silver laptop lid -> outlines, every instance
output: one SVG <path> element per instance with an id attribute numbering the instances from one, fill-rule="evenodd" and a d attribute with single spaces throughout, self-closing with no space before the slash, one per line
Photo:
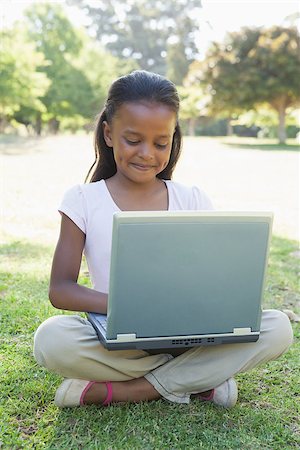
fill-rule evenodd
<path id="1" fill-rule="evenodd" d="M 117 335 L 135 334 L 138 338 L 233 333 L 235 329 L 249 328 L 253 331 L 259 331 L 260 321 L 260 313 L 272 221 L 272 213 L 214 212 L 185 211 L 171 212 L 122 212 L 114 214 L 108 309 L 107 339 L 116 339 Z"/>

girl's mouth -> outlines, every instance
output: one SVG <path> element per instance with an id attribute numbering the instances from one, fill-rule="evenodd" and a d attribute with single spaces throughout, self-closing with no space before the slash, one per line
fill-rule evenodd
<path id="1" fill-rule="evenodd" d="M 132 166 L 138 170 L 145 171 L 152 169 L 153 169 L 154 166 L 150 165 L 139 164 L 135 163 L 131 163 Z"/>

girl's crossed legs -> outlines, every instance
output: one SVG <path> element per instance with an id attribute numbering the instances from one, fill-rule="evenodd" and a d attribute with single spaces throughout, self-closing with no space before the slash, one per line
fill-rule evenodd
<path id="1" fill-rule="evenodd" d="M 113 401 L 133 401 L 152 400 L 162 397 L 172 402 L 189 403 L 191 394 L 209 391 L 240 372 L 245 372 L 261 364 L 278 357 L 288 349 L 292 342 L 293 336 L 292 329 L 288 318 L 284 313 L 274 310 L 265 310 L 262 314 L 260 339 L 254 343 L 212 345 L 192 348 L 175 357 L 169 353 L 153 354 L 140 350 L 107 351 L 100 343 L 91 323 L 79 316 L 63 315 L 52 317 L 41 324 L 36 332 L 34 342 L 34 355 L 38 363 L 51 371 L 71 379 L 91 380 L 100 382 L 113 381 Z M 95 383 L 85 395 L 85 403 L 102 403 L 106 396 L 106 384 Z"/>

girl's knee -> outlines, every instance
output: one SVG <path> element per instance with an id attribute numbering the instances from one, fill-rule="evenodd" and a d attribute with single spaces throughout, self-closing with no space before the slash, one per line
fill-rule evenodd
<path id="1" fill-rule="evenodd" d="M 55 370 L 60 363 L 59 361 L 65 358 L 66 354 L 70 354 L 74 351 L 75 343 L 73 338 L 73 334 L 70 329 L 76 326 L 77 322 L 80 322 L 81 318 L 76 316 L 65 316 L 61 315 L 51 317 L 41 324 L 36 331 L 34 338 L 34 345 L 33 350 L 34 356 L 38 364 L 51 370 Z"/>
<path id="2" fill-rule="evenodd" d="M 56 347 L 57 329 L 59 325 L 60 316 L 55 316 L 49 318 L 40 325 L 36 331 L 34 337 L 33 353 L 36 360 L 38 364 L 44 367 L 47 367 L 47 361 L 49 356 L 53 353 L 54 347 Z"/>
<path id="3" fill-rule="evenodd" d="M 293 342 L 293 331 L 288 316 L 284 313 L 278 310 L 269 310 L 264 312 L 266 321 L 265 322 L 266 326 L 265 328 L 267 332 L 270 347 L 271 346 L 278 351 L 278 356 L 288 350 Z"/>

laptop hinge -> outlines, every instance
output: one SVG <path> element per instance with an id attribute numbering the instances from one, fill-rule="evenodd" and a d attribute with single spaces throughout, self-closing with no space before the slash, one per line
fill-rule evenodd
<path id="1" fill-rule="evenodd" d="M 125 342 L 136 340 L 136 334 L 134 333 L 130 333 L 132 334 L 117 334 L 117 340 L 120 341 L 127 341 Z"/>
<path id="2" fill-rule="evenodd" d="M 239 328 L 233 328 L 233 334 L 238 335 L 246 335 L 252 332 L 251 328 L 250 327 L 246 327 L 242 328 L 243 327 Z"/>

